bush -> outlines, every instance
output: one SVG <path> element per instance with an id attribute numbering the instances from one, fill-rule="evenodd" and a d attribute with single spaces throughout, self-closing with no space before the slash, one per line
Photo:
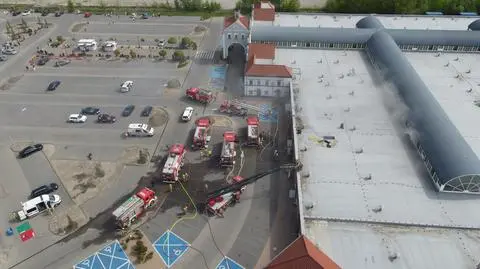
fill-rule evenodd
<path id="1" fill-rule="evenodd" d="M 153 253 L 151 250 L 150 252 L 146 254 L 144 258 L 144 262 L 145 262 L 153 258 Z"/>
<path id="2" fill-rule="evenodd" d="M 103 178 L 105 176 L 105 172 L 101 166 L 100 162 L 99 164 L 98 162 L 95 166 L 95 177 L 99 178 Z"/>
<path id="3" fill-rule="evenodd" d="M 207 1 L 203 3 L 203 9 L 209 13 L 218 11 L 222 8 L 221 7 L 220 3 L 212 1 Z"/>
<path id="4" fill-rule="evenodd" d="M 75 2 L 74 4 L 73 0 L 68 0 L 67 3 L 67 12 L 69 13 L 73 13 L 75 10 Z"/>
<path id="5" fill-rule="evenodd" d="M 56 39 L 59 44 L 63 43 L 65 40 L 63 37 L 64 36 L 57 36 Z"/>
<path id="6" fill-rule="evenodd" d="M 189 37 L 183 37 L 181 40 L 180 44 L 182 48 L 189 48 L 193 42 Z"/>
<path id="7" fill-rule="evenodd" d="M 167 41 L 168 44 L 173 44 L 171 45 L 176 44 L 178 43 L 176 42 L 178 42 L 176 37 L 170 37 Z"/>
<path id="8" fill-rule="evenodd" d="M 167 51 L 165 50 L 160 50 L 159 52 L 159 56 L 163 58 L 165 58 L 167 54 Z"/>
<path id="9" fill-rule="evenodd" d="M 139 156 L 137 162 L 139 164 L 145 164 L 147 162 L 148 158 L 148 151 L 144 150 L 140 150 L 139 152 Z"/>
<path id="10" fill-rule="evenodd" d="M 117 49 L 114 51 L 114 55 L 117 57 L 119 57 L 121 53 L 119 49 Z"/>
<path id="11" fill-rule="evenodd" d="M 172 60 L 181 62 L 185 60 L 185 56 L 183 52 L 184 51 L 180 51 L 179 50 L 175 51 L 172 55 Z"/>
<path id="12" fill-rule="evenodd" d="M 182 68 L 188 65 L 189 63 L 189 61 L 187 60 L 183 60 L 179 62 L 177 66 L 177 68 Z"/>
<path id="13" fill-rule="evenodd" d="M 136 58 L 137 56 L 137 54 L 132 48 L 129 53 L 130 57 L 132 58 Z"/>

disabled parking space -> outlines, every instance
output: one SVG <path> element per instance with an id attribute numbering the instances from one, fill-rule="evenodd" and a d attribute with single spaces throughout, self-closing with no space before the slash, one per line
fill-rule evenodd
<path id="1" fill-rule="evenodd" d="M 277 122 L 278 120 L 278 114 L 279 114 L 277 109 L 271 106 L 271 104 L 261 104 L 259 105 L 260 111 L 258 114 L 259 118 L 260 121 L 265 122 Z"/>
<path id="2" fill-rule="evenodd" d="M 214 90 L 222 91 L 224 89 L 226 77 L 226 66 L 224 65 L 217 65 L 211 67 L 210 71 L 209 88 L 213 89 Z"/>
<path id="3" fill-rule="evenodd" d="M 74 269 L 134 269 L 133 263 L 129 259 L 118 241 L 114 241 L 88 257 L 82 261 L 73 266 Z"/>
<path id="4" fill-rule="evenodd" d="M 215 268 L 218 269 L 245 269 L 245 268 L 232 259 L 228 257 L 224 257 L 220 262 Z"/>
<path id="5" fill-rule="evenodd" d="M 185 240 L 171 231 L 168 230 L 158 238 L 153 244 L 154 247 L 157 253 L 161 258 L 167 267 L 169 268 L 175 264 L 188 250 L 191 245 Z"/>

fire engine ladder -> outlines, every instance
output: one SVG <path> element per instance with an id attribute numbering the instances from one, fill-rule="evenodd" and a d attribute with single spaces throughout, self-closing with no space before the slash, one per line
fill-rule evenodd
<path id="1" fill-rule="evenodd" d="M 242 181 L 238 182 L 232 184 L 218 189 L 210 192 L 207 195 L 207 199 L 209 199 L 223 195 L 227 193 L 236 191 L 240 190 L 243 186 L 253 183 L 262 178 L 266 176 L 281 170 L 286 169 L 293 169 L 297 170 L 301 169 L 301 165 L 300 163 L 297 163 L 293 164 L 285 164 L 280 166 L 252 176 L 244 179 Z"/>
<path id="2" fill-rule="evenodd" d="M 259 113 L 267 115 L 271 113 L 271 111 L 265 111 L 265 110 L 253 105 L 248 104 L 244 103 L 241 102 L 235 99 L 229 102 L 233 105 L 241 106 L 240 107 L 253 110 L 259 112 Z"/>

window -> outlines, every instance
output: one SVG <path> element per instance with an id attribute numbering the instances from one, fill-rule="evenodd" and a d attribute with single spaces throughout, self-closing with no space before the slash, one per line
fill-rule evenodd
<path id="1" fill-rule="evenodd" d="M 253 80 L 249 80 L 249 85 L 252 86 L 253 84 Z"/>
<path id="2" fill-rule="evenodd" d="M 32 212 L 36 211 L 36 208 L 34 207 L 26 211 L 27 214 L 34 213 Z"/>
<path id="3" fill-rule="evenodd" d="M 248 93 L 248 95 L 252 96 L 253 94 L 254 96 L 254 91 L 253 90 L 249 90 Z"/>
<path id="4" fill-rule="evenodd" d="M 264 96 L 269 96 L 269 94 L 267 90 L 264 91 Z"/>
<path id="5" fill-rule="evenodd" d="M 256 80 L 256 85 L 261 85 L 261 81 L 260 80 Z"/>
<path id="6" fill-rule="evenodd" d="M 234 34 L 234 38 L 237 39 L 238 39 L 238 34 Z"/>
<path id="7" fill-rule="evenodd" d="M 269 80 L 265 80 L 265 86 L 269 86 Z"/>
<path id="8" fill-rule="evenodd" d="M 282 82 L 283 81 L 279 80 L 277 82 L 277 86 L 281 86 Z"/>
<path id="9" fill-rule="evenodd" d="M 246 39 L 245 38 L 245 35 L 243 33 L 241 36 L 242 40 Z"/>
<path id="10" fill-rule="evenodd" d="M 310 47 L 311 45 L 308 41 L 306 44 L 306 47 Z"/>
<path id="11" fill-rule="evenodd" d="M 231 39 L 231 34 L 227 34 L 227 38 L 230 39 Z"/>

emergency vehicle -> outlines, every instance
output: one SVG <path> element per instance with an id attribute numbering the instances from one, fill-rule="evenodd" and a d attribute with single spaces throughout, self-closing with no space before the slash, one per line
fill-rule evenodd
<path id="1" fill-rule="evenodd" d="M 193 138 L 193 142 L 192 147 L 196 149 L 203 149 L 208 147 L 207 143 L 210 141 L 209 131 L 211 122 L 209 118 L 205 117 L 206 118 L 201 118 L 196 121 L 196 126 Z"/>
<path id="2" fill-rule="evenodd" d="M 154 191 L 148 188 L 143 188 L 141 190 L 124 202 L 116 209 L 112 213 L 115 219 L 117 227 L 121 229 L 125 229 L 132 225 L 145 211 L 153 206 L 157 202 L 157 197 Z"/>
<path id="3" fill-rule="evenodd" d="M 25 219 L 33 217 L 43 212 L 48 209 L 51 209 L 59 205 L 62 201 L 60 196 L 56 194 L 52 194 L 48 195 L 41 195 L 21 204 L 23 209 L 12 214 L 11 218 L 21 221 L 25 220 Z"/>
<path id="4" fill-rule="evenodd" d="M 165 183 L 174 183 L 178 181 L 179 173 L 184 164 L 184 160 L 186 152 L 186 147 L 182 144 L 174 144 L 169 148 L 168 156 L 162 171 L 162 181 Z"/>
<path id="5" fill-rule="evenodd" d="M 257 116 L 249 116 L 246 121 L 247 121 L 247 145 L 250 146 L 257 146 L 257 147 L 261 145 L 261 140 L 259 134 L 259 120 Z"/>
<path id="6" fill-rule="evenodd" d="M 220 158 L 220 166 L 225 167 L 230 167 L 234 165 L 235 163 L 236 152 L 235 148 L 235 144 L 237 140 L 236 133 L 232 131 L 228 131 L 224 133 L 223 138 L 222 150 Z"/>
<path id="7" fill-rule="evenodd" d="M 214 97 L 212 92 L 208 90 L 194 87 L 193 87 L 186 90 L 186 96 L 191 99 L 197 101 L 201 103 L 207 104 L 213 101 Z"/>

